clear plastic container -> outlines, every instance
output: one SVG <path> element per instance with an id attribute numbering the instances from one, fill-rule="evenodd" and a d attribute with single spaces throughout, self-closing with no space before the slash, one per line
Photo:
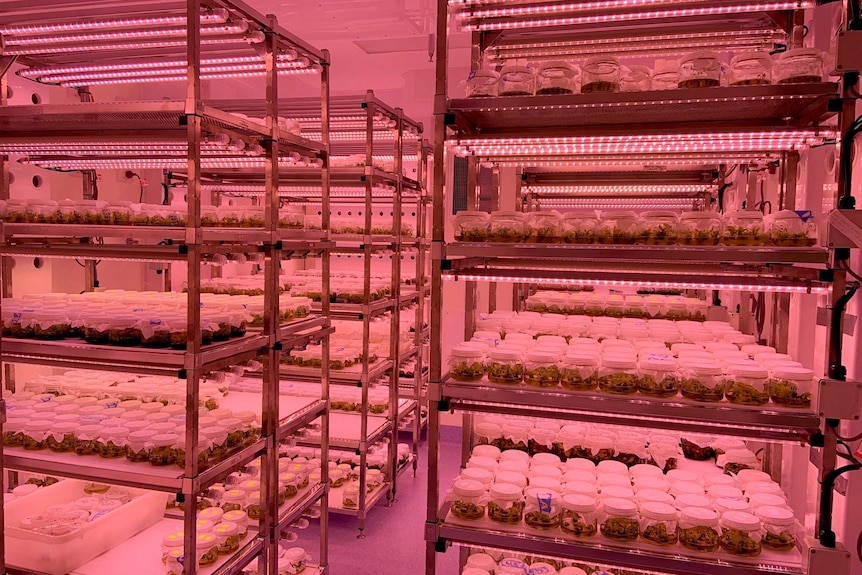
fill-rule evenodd
<path id="1" fill-rule="evenodd" d="M 532 96 L 536 94 L 536 76 L 531 68 L 523 66 L 504 66 L 500 72 L 498 96 Z"/>
<path id="2" fill-rule="evenodd" d="M 598 243 L 603 244 L 633 244 L 637 242 L 639 235 L 639 220 L 635 212 L 627 211 L 612 212 L 603 213 L 601 221 L 601 228 L 597 236 Z"/>
<path id="3" fill-rule="evenodd" d="M 524 521 L 527 526 L 540 530 L 553 530 L 560 526 L 562 515 L 562 497 L 559 493 L 545 489 L 539 488 L 528 488 L 525 494 L 526 503 L 524 513 Z"/>
<path id="4" fill-rule="evenodd" d="M 521 486 L 507 483 L 495 483 L 489 487 L 487 509 L 488 518 L 495 522 L 512 525 L 520 523 L 523 518 L 525 503 Z"/>
<path id="5" fill-rule="evenodd" d="M 740 85 L 766 85 L 771 84 L 772 78 L 772 61 L 769 53 L 759 52 L 736 54 L 731 60 L 730 66 L 728 70 L 728 83 L 735 86 Z"/>
<path id="6" fill-rule="evenodd" d="M 480 381 L 484 374 L 484 367 L 485 353 L 479 348 L 471 344 L 460 344 L 455 346 L 452 350 L 449 362 L 449 375 L 453 380 L 465 382 L 473 382 Z"/>
<path id="7" fill-rule="evenodd" d="M 594 354 L 569 353 L 563 356 L 560 372 L 561 376 L 560 380 L 563 388 L 578 391 L 586 391 L 595 389 L 598 385 L 599 360 L 599 356 Z"/>
<path id="8" fill-rule="evenodd" d="M 563 240 L 562 217 L 558 212 L 552 210 L 550 211 L 541 211 L 529 213 L 530 234 L 528 240 L 529 243 L 559 243 Z"/>
<path id="9" fill-rule="evenodd" d="M 725 389 L 725 382 L 721 365 L 716 363 L 698 362 L 687 365 L 680 384 L 680 389 L 683 397 L 696 401 L 713 403 L 721 401 L 724 397 Z"/>
<path id="10" fill-rule="evenodd" d="M 725 396 L 733 404 L 760 406 L 769 402 L 770 393 L 768 371 L 764 368 L 758 366 L 738 365 L 728 367 Z"/>
<path id="11" fill-rule="evenodd" d="M 740 210 L 731 213 L 727 218 L 722 232 L 721 243 L 730 246 L 758 246 L 765 245 L 768 238 L 762 213 L 758 211 L 744 210 Z"/>
<path id="12" fill-rule="evenodd" d="M 490 233 L 490 216 L 488 213 L 479 211 L 463 211 L 456 214 L 454 220 L 455 239 L 459 241 L 472 242 L 483 242 L 488 241 Z"/>
<path id="13" fill-rule="evenodd" d="M 623 68 L 620 83 L 620 91 L 625 92 L 630 92 L 645 91 L 649 90 L 651 86 L 652 72 L 649 67 L 641 65 L 632 65 Z"/>
<path id="14" fill-rule="evenodd" d="M 780 495 L 768 493 L 755 493 L 747 496 L 749 505 L 753 513 L 757 514 L 757 510 L 761 507 L 778 507 L 783 508 L 787 506 L 786 500 Z"/>
<path id="15" fill-rule="evenodd" d="M 488 380 L 493 383 L 508 385 L 518 385 L 523 381 L 524 375 L 524 365 L 522 359 L 521 353 L 517 350 L 503 348 L 490 350 L 486 364 L 488 376 Z"/>
<path id="16" fill-rule="evenodd" d="M 634 357 L 618 356 L 605 356 L 599 369 L 598 376 L 598 388 L 607 393 L 627 395 L 633 394 L 637 391 L 638 383 L 637 362 Z"/>
<path id="17" fill-rule="evenodd" d="M 769 383 L 769 395 L 774 404 L 790 407 L 811 408 L 814 371 L 800 367 L 782 366 L 772 371 Z"/>
<path id="18" fill-rule="evenodd" d="M 496 211 L 491 213 L 490 218 L 490 232 L 488 240 L 492 242 L 517 243 L 526 241 L 529 235 L 529 225 L 527 217 L 525 213 L 514 211 Z"/>
<path id="19" fill-rule="evenodd" d="M 218 551 L 219 555 L 229 555 L 238 550 L 240 539 L 238 525 L 228 522 L 222 522 L 215 526 L 212 533 L 218 538 Z"/>
<path id="20" fill-rule="evenodd" d="M 718 87 L 721 83 L 721 65 L 717 54 L 710 52 L 695 52 L 685 57 L 680 60 L 678 88 L 695 88 Z"/>
<path id="21" fill-rule="evenodd" d="M 722 224 L 721 216 L 714 212 L 696 211 L 685 212 L 680 215 L 677 236 L 678 243 L 684 245 L 705 246 L 718 245 L 721 234 Z"/>
<path id="22" fill-rule="evenodd" d="M 639 526 L 637 506 L 634 502 L 626 499 L 610 498 L 604 500 L 599 512 L 600 531 L 603 536 L 613 541 L 624 542 L 636 541 L 639 535 Z"/>
<path id="23" fill-rule="evenodd" d="M 450 509 L 452 514 L 457 518 L 464 520 L 478 520 L 485 516 L 485 487 L 481 482 L 469 480 L 459 480 L 454 482 L 449 498 L 451 505 Z"/>
<path id="24" fill-rule="evenodd" d="M 719 548 L 720 531 L 719 522 L 719 514 L 711 509 L 700 507 L 687 507 L 680 510 L 678 526 L 678 538 L 681 545 L 689 549 L 700 552 L 716 552 Z"/>
<path id="25" fill-rule="evenodd" d="M 782 210 L 769 217 L 768 233 L 770 245 L 782 247 L 808 247 L 816 244 L 816 230 L 812 223 L 804 222 L 794 210 Z"/>
<path id="26" fill-rule="evenodd" d="M 813 83 L 822 82 L 824 74 L 823 55 L 819 49 L 813 48 L 799 48 L 780 53 L 777 58 L 777 69 L 775 75 L 779 84 Z"/>
<path id="27" fill-rule="evenodd" d="M 568 244 L 590 244 L 595 243 L 597 234 L 600 227 L 600 220 L 594 211 L 574 211 L 563 214 L 562 225 L 563 241 Z"/>
<path id="28" fill-rule="evenodd" d="M 605 56 L 598 56 L 587 60 L 583 68 L 583 77 L 581 90 L 583 93 L 600 92 L 620 92 L 621 68 L 619 62 L 616 58 Z"/>
<path id="29" fill-rule="evenodd" d="M 678 64 L 675 62 L 667 62 L 666 60 L 664 65 L 657 64 L 656 68 L 652 76 L 651 85 L 651 90 L 674 90 L 679 88 L 679 77 Z"/>
<path id="30" fill-rule="evenodd" d="M 492 422 L 479 422 L 474 427 L 474 433 L 477 444 L 495 446 L 499 449 L 500 442 L 502 439 L 502 429 L 500 425 Z"/>
<path id="31" fill-rule="evenodd" d="M 527 353 L 526 357 L 524 373 L 524 380 L 527 385 L 542 388 L 554 388 L 558 386 L 560 382 L 559 354 L 552 351 L 533 350 Z"/>
<path id="32" fill-rule="evenodd" d="M 500 74 L 492 70 L 481 69 L 470 72 L 467 82 L 467 98 L 484 97 L 497 97 L 498 93 Z"/>
<path id="33" fill-rule="evenodd" d="M 639 364 L 638 391 L 642 394 L 654 397 L 666 398 L 675 396 L 679 389 L 679 378 L 677 374 L 678 366 L 672 359 L 664 359 L 651 355 L 640 360 Z"/>
<path id="34" fill-rule="evenodd" d="M 723 550 L 733 555 L 745 557 L 752 557 L 760 555 L 762 546 L 761 522 L 755 515 L 742 511 L 727 511 L 722 514 L 720 520 L 721 534 L 719 542 Z"/>
<path id="35" fill-rule="evenodd" d="M 762 547 L 776 551 L 790 551 L 796 548 L 796 539 L 795 518 L 793 512 L 785 507 L 778 507 L 762 506 L 755 511 L 755 515 L 760 519 L 763 531 Z"/>
<path id="36" fill-rule="evenodd" d="M 536 95 L 549 95 L 572 94 L 578 91 L 577 81 L 579 75 L 577 69 L 573 67 L 565 61 L 548 61 L 539 66 L 536 78 L 537 88 Z"/>
<path id="37" fill-rule="evenodd" d="M 668 211 L 651 211 L 643 213 L 640 225 L 640 230 L 638 239 L 638 243 L 646 245 L 671 245 L 677 242 L 677 238 L 678 222 L 676 213 Z"/>
<path id="38" fill-rule="evenodd" d="M 642 540 L 655 545 L 666 546 L 674 545 L 678 541 L 677 524 L 677 509 L 668 503 L 649 501 L 643 503 L 640 507 L 640 536 Z"/>
<path id="39" fill-rule="evenodd" d="M 591 537 L 595 535 L 598 529 L 597 524 L 598 519 L 597 502 L 596 497 L 583 494 L 569 494 L 563 496 L 562 509 L 562 515 L 560 527 L 563 532 L 578 538 Z"/>

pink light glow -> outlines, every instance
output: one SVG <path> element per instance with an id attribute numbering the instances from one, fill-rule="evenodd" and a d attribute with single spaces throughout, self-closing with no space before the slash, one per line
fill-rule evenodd
<path id="1" fill-rule="evenodd" d="M 183 75 L 188 71 L 186 65 L 177 67 L 167 67 L 159 69 L 145 69 L 124 71 L 120 73 L 114 72 L 107 72 L 76 74 L 44 75 L 39 77 L 39 81 L 47 83 L 63 83 L 80 82 L 83 86 L 94 81 L 109 79 L 140 79 L 144 81 L 148 77 Z M 218 65 L 206 63 L 201 65 L 201 74 L 208 74 L 242 72 L 254 72 L 265 73 L 265 64 L 261 62 L 250 62 L 246 63 L 237 63 Z M 277 67 L 278 71 L 297 69 L 301 67 L 300 63 L 293 61 L 291 62 L 278 62 Z"/>
<path id="2" fill-rule="evenodd" d="M 155 48 L 169 48 L 186 47 L 186 39 L 171 40 L 165 39 L 154 39 L 147 41 L 129 42 L 106 44 L 90 44 L 58 46 L 42 46 L 14 48 L 6 48 L 5 55 L 30 55 L 64 53 L 75 53 L 95 51 L 130 51 Z M 232 36 L 201 38 L 201 45 L 238 44 L 254 44 L 263 42 L 265 38 L 262 32 L 256 31 L 247 34 Z"/>
<path id="3" fill-rule="evenodd" d="M 458 13 L 460 21 L 471 21 L 475 18 L 484 19 L 498 17 L 502 18 L 523 17 L 523 19 L 504 21 L 483 21 L 477 24 L 463 24 L 461 29 L 471 31 L 483 31 L 540 27 L 546 27 L 652 19 L 669 19 L 687 17 L 756 12 L 763 12 L 801 9 L 813 6 L 812 2 L 798 1 L 786 1 L 784 2 L 765 2 L 757 4 L 742 4 L 718 6 L 707 6 L 696 8 L 685 8 L 636 12 L 604 13 L 586 16 L 578 16 L 550 18 L 546 17 L 531 19 L 529 17 L 558 12 L 576 12 L 578 4 L 562 5 L 571 8 L 556 10 L 549 10 L 559 5 L 547 6 L 548 10 L 535 13 L 531 11 L 524 11 L 533 7 L 500 8 L 481 11 L 482 16 L 476 16 L 474 12 L 469 11 Z"/>
<path id="4" fill-rule="evenodd" d="M 518 277 L 460 274 L 456 272 L 442 274 L 443 279 L 451 281 L 477 281 L 507 283 L 538 283 L 560 285 L 582 285 L 612 287 L 665 288 L 707 290 L 748 291 L 757 292 L 802 293 L 823 294 L 828 293 L 828 288 L 816 286 L 812 287 L 804 286 L 745 284 L 715 282 L 711 283 L 663 281 L 602 280 L 566 278 Z"/>
<path id="5" fill-rule="evenodd" d="M 86 21 L 71 22 L 52 24 L 0 27 L 0 34 L 10 35 L 27 34 L 25 35 L 96 29 L 138 28 L 149 26 L 160 26 L 183 25 L 187 23 L 187 16 L 176 16 L 157 17 L 116 20 Z M 229 14 L 226 9 L 220 8 L 201 14 L 200 19 L 202 23 L 222 23 L 227 21 Z"/>
<path id="6" fill-rule="evenodd" d="M 185 75 L 155 75 L 132 78 L 117 78 L 106 80 L 60 82 L 59 85 L 63 87 L 76 87 L 84 85 L 113 85 L 150 82 L 186 82 L 189 78 Z M 205 80 L 216 79 L 226 79 L 258 77 L 266 74 L 264 69 L 244 72 L 240 71 L 219 73 L 201 70 L 200 78 Z M 312 74 L 320 72 L 320 68 L 315 65 L 307 68 L 278 68 L 278 75 L 295 74 Z"/>
<path id="7" fill-rule="evenodd" d="M 672 184 L 668 185 L 611 185 L 607 186 L 571 185 L 556 186 L 538 185 L 528 185 L 527 188 L 531 191 L 543 194 L 609 194 L 654 193 L 652 194 L 671 193 L 706 192 L 713 190 L 716 186 L 705 184 Z"/>
<path id="8" fill-rule="evenodd" d="M 42 45 L 49 45 L 84 42 L 96 42 L 167 37 L 186 37 L 188 28 L 180 27 L 178 28 L 166 28 L 117 31 L 69 35 L 58 35 L 49 37 L 39 36 L 18 38 L 14 36 L 6 40 L 7 46 L 13 47 L 18 46 L 22 47 Z M 231 34 L 242 34 L 248 30 L 248 25 L 244 20 L 231 24 L 224 24 L 217 27 L 202 27 L 200 31 L 202 35 Z"/>

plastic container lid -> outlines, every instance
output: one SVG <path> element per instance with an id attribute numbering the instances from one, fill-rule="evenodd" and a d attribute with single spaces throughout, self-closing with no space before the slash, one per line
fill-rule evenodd
<path id="1" fill-rule="evenodd" d="M 736 529 L 744 531 L 752 531 L 760 528 L 760 519 L 756 516 L 750 513 L 742 511 L 735 511 L 731 510 L 723 513 L 721 517 L 721 521 L 727 528 Z"/>
<path id="2" fill-rule="evenodd" d="M 774 507 L 782 507 L 786 506 L 786 501 L 782 496 L 770 493 L 753 493 L 746 496 L 752 509 L 756 509 L 763 506 Z"/>
<path id="3" fill-rule="evenodd" d="M 484 553 L 474 553 L 467 557 L 467 567 L 482 569 L 489 573 L 494 571 L 497 565 L 496 562 L 492 556 Z"/>
<path id="4" fill-rule="evenodd" d="M 535 350 L 528 351 L 526 356 L 528 361 L 540 363 L 557 363 L 560 357 L 560 354 L 550 351 L 534 349 Z"/>
<path id="5" fill-rule="evenodd" d="M 663 477 L 663 473 L 661 469 L 654 465 L 646 464 L 636 464 L 629 469 L 630 477 L 635 478 L 650 476 L 655 477 Z"/>
<path id="6" fill-rule="evenodd" d="M 644 518 L 646 518 L 661 521 L 671 521 L 677 519 L 677 509 L 670 504 L 654 501 L 649 501 L 641 504 L 640 511 Z"/>
<path id="7" fill-rule="evenodd" d="M 712 509 L 712 501 L 707 497 L 703 495 L 691 494 L 680 494 L 675 497 L 675 503 L 679 509 L 694 507 L 707 508 Z"/>
<path id="8" fill-rule="evenodd" d="M 751 365 L 736 364 L 728 366 L 728 373 L 732 376 L 759 379 L 766 379 L 768 376 L 768 371 L 764 368 L 757 365 Z"/>
<path id="9" fill-rule="evenodd" d="M 780 486 L 770 480 L 771 481 L 756 481 L 747 483 L 744 488 L 745 494 L 764 493 L 768 493 L 782 496 L 783 492 Z"/>
<path id="10" fill-rule="evenodd" d="M 700 495 L 704 494 L 704 489 L 700 484 L 692 482 L 687 482 L 677 481 L 672 483 L 670 491 L 674 496 L 685 494 Z"/>
<path id="11" fill-rule="evenodd" d="M 495 473 L 495 483 L 506 483 L 516 485 L 522 489 L 526 488 L 528 483 L 526 475 L 517 471 L 499 470 Z"/>
<path id="12" fill-rule="evenodd" d="M 205 519 L 213 522 L 214 523 L 220 522 L 224 514 L 224 512 L 221 508 L 217 507 L 211 507 L 200 510 L 197 515 L 199 519 Z"/>
<path id="13" fill-rule="evenodd" d="M 773 377 L 776 379 L 784 379 L 794 381 L 811 381 L 814 376 L 813 370 L 800 367 L 791 367 L 782 365 L 781 367 L 777 368 L 773 371 Z"/>
<path id="14" fill-rule="evenodd" d="M 755 514 L 764 524 L 783 526 L 789 526 L 795 524 L 795 518 L 793 512 L 786 507 L 778 506 L 764 506 L 756 509 Z"/>
<path id="15" fill-rule="evenodd" d="M 637 505 L 632 501 L 627 499 L 613 498 L 604 499 L 602 504 L 604 512 L 611 516 L 632 517 L 637 516 Z"/>
<path id="16" fill-rule="evenodd" d="M 493 471 L 497 466 L 497 462 L 494 458 L 479 456 L 472 456 L 467 463 L 467 467 L 476 467 L 490 471 Z"/>
<path id="17" fill-rule="evenodd" d="M 772 482 L 771 476 L 767 473 L 760 470 L 752 469 L 742 469 L 737 473 L 736 478 L 739 483 L 744 486 L 749 483 L 756 482 Z"/>
<path id="18" fill-rule="evenodd" d="M 522 451 L 516 450 L 506 450 L 501 453 L 500 458 L 501 461 L 508 461 L 517 460 L 522 462 L 526 462 L 528 466 L 530 459 L 530 455 Z"/>
<path id="19" fill-rule="evenodd" d="M 534 74 L 532 69 L 526 66 L 510 65 L 501 68 L 500 75 L 503 76 L 507 74 L 514 73 L 525 73 L 530 75 Z M 494 212 L 497 213 L 512 213 L 510 212 Z M 520 213 L 519 211 L 514 213 Z"/>
<path id="20" fill-rule="evenodd" d="M 743 499 L 743 492 L 738 488 L 728 485 L 714 485 L 709 488 L 707 492 L 709 496 L 715 499 L 719 498 L 723 498 Z"/>
<path id="21" fill-rule="evenodd" d="M 481 497 L 485 492 L 485 488 L 484 484 L 478 481 L 468 480 L 459 480 L 454 482 L 453 487 L 453 493 L 457 495 L 468 497 Z"/>
<path id="22" fill-rule="evenodd" d="M 631 488 L 620 486 L 615 486 L 608 486 L 602 489 L 601 494 L 604 499 L 625 499 L 633 502 L 636 496 Z"/>
<path id="23" fill-rule="evenodd" d="M 558 573 L 558 575 L 587 575 L 586 571 L 582 569 L 577 567 L 568 566 L 562 568 Z"/>
<path id="24" fill-rule="evenodd" d="M 510 347 L 504 347 L 502 348 L 496 348 L 490 351 L 488 355 L 489 360 L 505 362 L 513 361 L 517 362 L 522 360 L 522 354 L 518 349 L 514 349 Z"/>
<path id="25" fill-rule="evenodd" d="M 668 492 L 670 488 L 670 483 L 660 476 L 646 475 L 635 477 L 633 481 L 635 491 L 638 492 L 645 490 L 657 490 L 665 492 Z"/>
<path id="26" fill-rule="evenodd" d="M 522 488 L 518 485 L 507 483 L 494 483 L 489 490 L 489 494 L 491 498 L 498 499 L 505 501 L 516 501 L 523 498 L 523 493 Z"/>
<path id="27" fill-rule="evenodd" d="M 484 484 L 490 484 L 493 480 L 493 474 L 489 471 L 485 469 L 474 467 L 470 467 L 463 469 L 460 475 L 461 478 L 467 480 L 478 481 Z"/>
<path id="28" fill-rule="evenodd" d="M 822 58 L 822 51 L 816 48 L 796 48 L 778 54 L 778 58 L 779 62 L 792 58 L 803 57 L 811 57 Z"/>
<path id="29" fill-rule="evenodd" d="M 667 479 L 672 483 L 679 481 L 684 482 L 697 482 L 699 478 L 698 474 L 691 471 L 679 469 L 674 469 L 668 471 L 666 475 Z"/>
<path id="30" fill-rule="evenodd" d="M 744 500 L 740 499 L 725 497 L 720 497 L 714 500 L 716 509 L 720 510 L 729 511 L 729 510 L 736 511 L 747 511 L 750 509 L 750 505 Z"/>
<path id="31" fill-rule="evenodd" d="M 483 359 L 485 354 L 482 349 L 466 342 L 453 347 L 452 352 L 452 357 L 455 357 L 469 359 Z"/>
<path id="32" fill-rule="evenodd" d="M 605 460 L 598 463 L 596 467 L 596 471 L 599 476 L 604 474 L 623 475 L 628 476 L 628 468 L 624 463 L 613 460 Z"/>
<path id="33" fill-rule="evenodd" d="M 710 376 L 715 376 L 723 374 L 722 366 L 716 362 L 704 362 L 698 361 L 696 362 L 689 363 L 687 367 L 693 371 L 695 375 Z"/>
<path id="34" fill-rule="evenodd" d="M 719 514 L 714 510 L 704 507 L 686 507 L 681 509 L 679 514 L 680 522 L 690 523 L 697 526 L 701 526 L 714 527 L 718 525 L 719 521 Z"/>
<path id="35" fill-rule="evenodd" d="M 563 496 L 563 506 L 570 511 L 581 513 L 585 513 L 594 512 L 597 507 L 597 503 L 595 497 L 579 493 L 574 493 Z"/>
<path id="36" fill-rule="evenodd" d="M 651 489 L 646 489 L 638 492 L 636 496 L 637 501 L 642 504 L 649 502 L 659 502 L 665 504 L 672 505 L 674 502 L 674 497 L 664 491 Z"/>
<path id="37" fill-rule="evenodd" d="M 217 538 L 213 534 L 209 533 L 197 535 L 196 546 L 198 550 L 207 550 L 213 547 L 218 544 Z"/>

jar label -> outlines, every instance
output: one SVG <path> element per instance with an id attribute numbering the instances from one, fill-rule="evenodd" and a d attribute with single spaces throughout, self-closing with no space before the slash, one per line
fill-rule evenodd
<path id="1" fill-rule="evenodd" d="M 550 493 L 536 493 L 536 498 L 539 510 L 541 513 L 550 514 L 552 511 L 552 497 Z"/>

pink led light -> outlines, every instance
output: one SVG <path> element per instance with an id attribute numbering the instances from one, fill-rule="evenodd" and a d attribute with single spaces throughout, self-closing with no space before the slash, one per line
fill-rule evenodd
<path id="1" fill-rule="evenodd" d="M 542 194 L 607 194 L 612 195 L 616 194 L 649 193 L 655 194 L 670 193 L 708 192 L 716 188 L 715 186 L 706 184 L 702 185 L 692 184 L 671 184 L 667 185 L 615 185 L 605 186 L 573 185 L 561 186 L 529 185 L 528 190 Z"/>
<path id="2" fill-rule="evenodd" d="M 124 71 L 120 73 L 112 72 L 73 74 L 47 75 L 39 77 L 39 81 L 47 83 L 80 82 L 83 86 L 93 81 L 111 79 L 116 80 L 119 76 L 130 80 L 138 78 L 143 80 L 149 77 L 180 75 L 186 74 L 187 69 L 186 65 L 176 67 L 167 67 L 159 69 L 144 69 Z M 243 62 L 220 65 L 201 63 L 201 74 L 209 74 L 239 72 L 254 72 L 265 73 L 266 69 L 264 62 Z M 278 71 L 296 69 L 301 66 L 295 62 L 278 62 L 277 67 Z"/>
<path id="3" fill-rule="evenodd" d="M 0 34 L 6 35 L 29 34 L 27 35 L 95 29 L 138 28 L 150 26 L 161 26 L 184 25 L 187 21 L 187 16 L 173 16 L 140 18 L 117 20 L 81 21 L 50 24 L 44 24 L 0 27 Z M 200 19 L 201 23 L 222 23 L 227 21 L 229 14 L 226 9 L 219 8 L 201 14 Z"/>
<path id="4" fill-rule="evenodd" d="M 475 12 L 462 12 L 458 14 L 461 21 L 481 20 L 479 24 L 463 24 L 462 29 L 472 31 L 483 31 L 540 27 L 548 27 L 652 19 L 669 19 L 687 17 L 756 12 L 763 12 L 802 9 L 812 7 L 813 3 L 805 1 L 787 1 L 785 2 L 766 2 L 754 4 L 742 4 L 661 10 L 653 10 L 638 12 L 604 13 L 586 16 L 580 16 L 528 19 L 539 14 L 530 11 L 532 7 L 503 8 L 481 11 L 482 16 L 475 16 Z M 553 12 L 577 12 L 579 4 L 569 4 L 567 10 L 553 10 Z M 485 21 L 484 19 L 496 17 L 505 18 L 525 18 L 519 20 L 497 21 Z M 552 11 L 546 10 L 539 13 L 543 16 Z M 548 8 L 558 6 L 553 4 Z"/>
<path id="5" fill-rule="evenodd" d="M 603 280 L 595 279 L 559 278 L 527 277 L 460 274 L 456 272 L 442 274 L 443 279 L 451 281 L 479 281 L 505 283 L 539 283 L 559 285 L 582 285 L 610 287 L 663 288 L 706 290 L 746 291 L 759 292 L 800 293 L 826 294 L 829 290 L 825 287 L 813 286 L 769 285 L 728 283 L 716 282 L 712 283 L 664 281 Z"/>
<path id="6" fill-rule="evenodd" d="M 180 27 L 178 28 L 168 28 L 131 30 L 69 35 L 59 35 L 48 37 L 41 36 L 17 38 L 13 37 L 6 40 L 7 46 L 16 46 L 23 47 L 50 44 L 59 44 L 85 42 L 105 42 L 121 40 L 131 40 L 166 37 L 186 37 L 188 28 Z M 245 33 L 248 29 L 248 25 L 244 20 L 231 24 L 223 24 L 217 27 L 203 27 L 199 30 L 202 35 L 233 34 Z"/>
<path id="7" fill-rule="evenodd" d="M 169 48 L 186 47 L 186 39 L 171 40 L 167 39 L 154 39 L 146 41 L 103 44 L 91 44 L 56 46 L 42 46 L 14 48 L 7 48 L 4 54 L 20 56 L 61 53 L 75 53 L 95 51 L 130 51 L 155 48 Z M 201 45 L 240 44 L 254 44 L 263 42 L 265 38 L 263 33 L 257 31 L 243 35 L 216 37 L 209 37 L 201 38 Z"/>
<path id="8" fill-rule="evenodd" d="M 63 87 L 76 87 L 84 85 L 113 85 L 150 82 L 186 82 L 189 78 L 185 75 L 155 75 L 132 78 L 118 78 L 107 80 L 101 80 L 69 82 L 60 82 L 59 85 Z M 205 80 L 259 77 L 265 74 L 265 70 L 243 72 L 239 71 L 219 73 L 202 70 L 200 77 Z M 320 73 L 318 65 L 307 68 L 298 68 L 278 69 L 278 75 L 310 74 Z"/>

